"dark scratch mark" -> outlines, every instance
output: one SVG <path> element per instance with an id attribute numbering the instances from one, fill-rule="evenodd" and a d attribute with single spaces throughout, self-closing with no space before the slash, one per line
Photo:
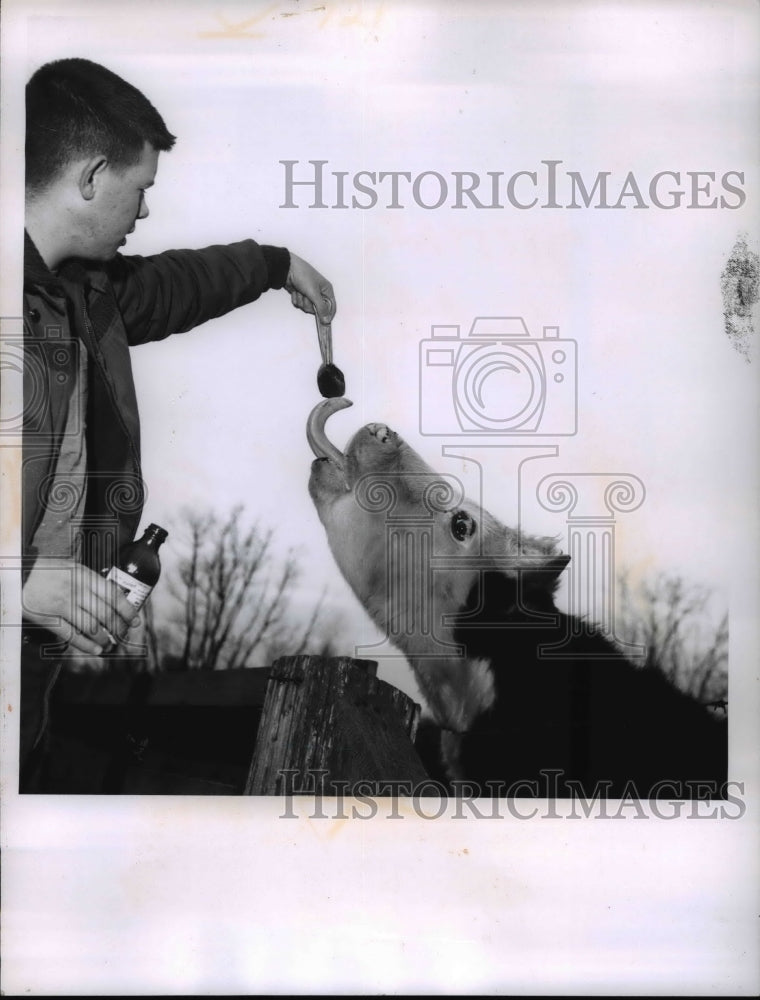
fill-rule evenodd
<path id="1" fill-rule="evenodd" d="M 735 243 L 721 276 L 721 287 L 724 309 L 724 325 L 726 334 L 735 350 L 750 363 L 750 345 L 755 333 L 752 312 L 753 308 L 758 301 L 760 285 L 760 257 L 748 247 L 746 234 L 740 234 Z"/>
<path id="2" fill-rule="evenodd" d="M 288 18 L 298 16 L 303 13 L 320 13 L 326 11 L 325 5 L 317 7 L 311 8 L 305 11 L 301 11 L 281 12 L 280 17 L 284 18 Z"/>

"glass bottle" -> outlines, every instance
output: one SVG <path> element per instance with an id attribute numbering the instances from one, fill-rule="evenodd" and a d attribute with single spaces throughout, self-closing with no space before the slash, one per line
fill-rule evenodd
<path id="1" fill-rule="evenodd" d="M 155 524 L 150 524 L 140 539 L 126 545 L 120 551 L 117 564 L 111 567 L 105 579 L 115 582 L 122 589 L 128 602 L 137 610 L 141 608 L 159 579 L 161 568 L 158 549 L 168 536 L 168 531 Z"/>

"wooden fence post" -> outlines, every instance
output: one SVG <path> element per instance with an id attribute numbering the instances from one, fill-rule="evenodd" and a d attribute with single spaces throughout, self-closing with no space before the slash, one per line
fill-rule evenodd
<path id="1" fill-rule="evenodd" d="M 385 781 L 409 781 L 410 787 L 428 777 L 413 745 L 421 707 L 404 693 L 376 677 L 377 662 L 344 657 L 328 658 L 300 654 L 275 660 L 271 673 L 245 794 L 313 794 L 317 790 L 330 796 L 332 787 L 350 796 L 353 784 L 361 780 L 366 795 L 369 782 L 379 787 Z"/>

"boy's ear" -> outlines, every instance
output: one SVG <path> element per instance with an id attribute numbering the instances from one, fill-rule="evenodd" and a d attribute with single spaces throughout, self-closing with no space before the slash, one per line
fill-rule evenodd
<path id="1" fill-rule="evenodd" d="M 108 165 L 106 157 L 101 155 L 97 155 L 88 159 L 81 164 L 77 180 L 80 192 L 84 200 L 91 201 L 95 194 L 96 188 Z"/>

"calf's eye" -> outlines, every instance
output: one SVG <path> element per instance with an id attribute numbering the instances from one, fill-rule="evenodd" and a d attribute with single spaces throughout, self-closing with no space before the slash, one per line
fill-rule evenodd
<path id="1" fill-rule="evenodd" d="M 467 511 L 459 510 L 452 515 L 450 525 L 452 534 L 455 539 L 459 541 L 463 541 L 474 533 L 476 526 L 476 522 Z"/>

